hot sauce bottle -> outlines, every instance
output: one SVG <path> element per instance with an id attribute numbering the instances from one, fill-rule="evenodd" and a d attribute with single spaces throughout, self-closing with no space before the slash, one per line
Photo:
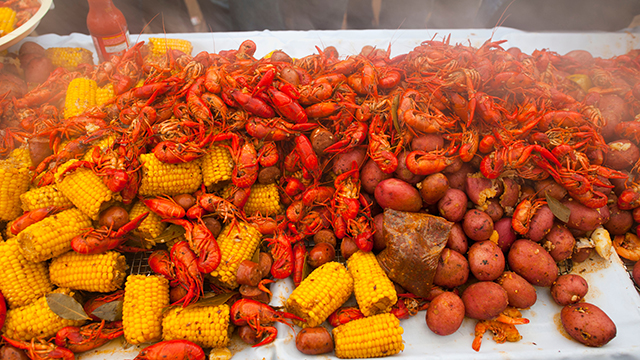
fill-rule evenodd
<path id="1" fill-rule="evenodd" d="M 87 18 L 87 25 L 99 58 L 100 62 L 109 60 L 112 55 L 119 53 L 127 49 L 130 45 L 129 34 L 126 19 L 120 10 L 116 8 L 111 0 L 88 0 L 89 6 L 89 12 Z"/>

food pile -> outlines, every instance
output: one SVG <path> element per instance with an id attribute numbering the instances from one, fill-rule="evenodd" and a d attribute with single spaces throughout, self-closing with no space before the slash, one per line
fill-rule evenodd
<path id="1" fill-rule="evenodd" d="M 41 5 L 38 0 L 0 0 L 0 37 L 5 36 L 28 21 L 39 9 Z"/>
<path id="2" fill-rule="evenodd" d="M 22 67 L 5 66 L 0 129 L 0 213 L 5 241 L 0 244 L 0 290 L 8 305 L 3 331 L 6 352 L 19 348 L 68 359 L 122 335 L 131 344 L 157 343 L 143 350 L 136 359 L 157 359 L 168 353 L 184 353 L 203 360 L 206 349 L 217 356 L 232 356 L 227 347 L 234 330 L 247 343 L 260 347 L 277 339 L 274 321 L 297 327 L 296 346 L 304 354 L 334 353 L 339 358 L 363 358 L 393 355 L 403 350 L 402 321 L 426 309 L 425 326 L 442 337 L 456 332 L 465 317 L 478 321 L 472 347 L 479 352 L 484 332 L 491 331 L 496 342 L 521 340 L 517 327 L 529 322 L 520 311 L 536 304 L 536 291 L 549 291 L 560 307 L 564 328 L 575 340 L 589 346 L 603 346 L 616 336 L 616 325 L 595 305 L 582 302 L 589 285 L 579 274 L 560 274 L 559 268 L 597 255 L 608 259 L 613 248 L 630 261 L 640 261 L 640 242 L 633 231 L 640 221 L 640 188 L 636 184 L 640 129 L 640 51 L 608 59 L 594 58 L 584 50 L 561 55 L 544 49 L 527 54 L 493 40 L 477 48 L 437 40 L 426 41 L 408 53 L 391 58 L 390 52 L 367 46 L 357 55 L 340 57 L 332 46 L 297 60 L 277 49 L 261 59 L 255 59 L 256 43 L 247 39 L 238 49 L 192 55 L 189 42 L 152 38 L 95 67 L 81 51 L 70 52 L 66 67 L 40 60 L 27 70 L 33 59 L 53 59 L 52 51 L 25 44 L 19 56 Z M 271 307 L 271 282 L 291 277 L 295 287 L 280 309 Z M 153 274 L 128 270 L 131 258 L 142 254 Z M 354 295 L 357 306 L 345 306 Z"/>

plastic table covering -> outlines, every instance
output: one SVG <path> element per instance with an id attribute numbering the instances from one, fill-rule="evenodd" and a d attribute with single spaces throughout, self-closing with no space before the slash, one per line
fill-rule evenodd
<path id="1" fill-rule="evenodd" d="M 442 337 L 434 334 L 426 326 L 424 310 L 410 319 L 401 321 L 405 350 L 394 357 L 409 359 L 640 359 L 640 341 L 637 336 L 640 332 L 640 298 L 621 261 L 614 252 L 610 260 L 605 260 L 596 255 L 584 263 L 575 265 L 572 271 L 585 277 L 589 284 L 589 291 L 584 300 L 598 306 L 609 315 L 617 327 L 617 336 L 603 348 L 590 348 L 570 339 L 562 328 L 559 312 L 562 308 L 553 302 L 548 288 L 537 288 L 538 301 L 533 307 L 521 313 L 532 322 L 517 327 L 523 337 L 521 341 L 514 343 L 495 344 L 488 332 L 484 337 L 480 351 L 475 353 L 471 348 L 476 320 L 465 319 L 461 328 L 453 335 Z M 640 48 L 640 33 L 626 32 L 606 33 L 530 33 L 507 28 L 498 28 L 494 30 L 480 29 L 446 30 L 273 31 L 251 32 L 131 35 L 132 42 L 145 41 L 150 37 L 160 37 L 188 39 L 194 44 L 193 54 L 203 51 L 214 52 L 238 48 L 242 41 L 250 39 L 257 43 L 256 59 L 280 48 L 294 58 L 317 53 L 316 47 L 335 46 L 341 57 L 357 54 L 364 45 L 371 45 L 385 50 L 390 46 L 392 56 L 409 52 L 425 40 L 440 40 L 451 34 L 450 43 L 480 47 L 487 39 L 508 41 L 501 45 L 505 48 L 516 46 L 528 54 L 537 49 L 548 49 L 563 55 L 572 50 L 587 50 L 594 56 L 606 58 L 624 54 L 635 48 Z M 246 345 L 235 334 L 229 346 L 235 359 L 336 359 L 333 353 L 316 356 L 306 356 L 296 350 L 294 331 L 281 324 L 277 324 L 278 338 L 271 344 L 256 348 Z M 125 341 L 121 338 L 92 351 L 76 356 L 80 360 L 133 359 L 142 347 L 138 346 L 123 347 Z M 89 35 L 75 33 L 68 36 L 48 35 L 27 38 L 9 50 L 16 52 L 23 41 L 34 41 L 45 47 L 82 47 L 95 51 Z M 292 282 L 288 279 L 274 284 L 272 305 L 281 305 L 293 288 Z"/>

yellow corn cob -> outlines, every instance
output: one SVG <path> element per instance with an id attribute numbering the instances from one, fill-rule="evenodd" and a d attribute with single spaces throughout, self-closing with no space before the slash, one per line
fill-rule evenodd
<path id="1" fill-rule="evenodd" d="M 87 109 L 96 105 L 96 97 L 97 83 L 93 80 L 85 78 L 75 78 L 68 85 L 65 101 L 64 115 L 66 119 L 81 114 Z"/>
<path id="2" fill-rule="evenodd" d="M 201 169 L 202 167 L 203 181 L 204 185 L 208 187 L 213 184 L 231 179 L 232 172 L 234 165 L 234 163 L 229 150 L 225 147 L 216 145 L 212 145 L 207 152 L 202 158 Z"/>
<path id="3" fill-rule="evenodd" d="M 46 296 L 41 296 L 35 301 L 25 306 L 8 310 L 6 316 L 6 321 L 4 327 L 4 335 L 12 339 L 25 341 L 29 341 L 34 338 L 49 338 L 55 335 L 61 329 L 67 326 L 81 326 L 86 321 L 82 320 L 73 320 L 63 319 L 50 310 L 46 300 Z M 63 293 L 72 296 L 75 294 L 68 289 L 64 289 L 60 288 L 53 291 L 53 293 Z"/>
<path id="4" fill-rule="evenodd" d="M 180 39 L 173 39 L 157 38 L 153 37 L 149 39 L 149 43 L 151 47 L 151 51 L 152 55 L 157 56 L 166 56 L 168 48 L 169 49 L 179 50 L 190 56 L 193 48 L 191 41 Z"/>
<path id="5" fill-rule="evenodd" d="M 110 251 L 100 254 L 86 255 L 78 253 L 74 251 L 70 251 L 57 257 L 52 260 L 49 269 L 51 282 L 57 286 L 67 288 L 74 290 L 82 290 L 96 292 L 111 292 L 121 288 L 125 278 L 127 266 L 125 256 L 115 251 Z"/>
<path id="6" fill-rule="evenodd" d="M 11 228 L 15 220 L 14 220 L 12 221 L 11 221 L 6 224 L 4 234 L 5 234 L 5 238 L 8 239 L 15 237 L 11 231 Z M 0 241 L 2 241 L 1 239 Z"/>
<path id="7" fill-rule="evenodd" d="M 39 222 L 29 226 L 18 234 L 16 238 L 22 252 L 27 260 L 34 262 L 41 262 L 60 255 L 71 250 L 71 240 L 72 238 L 85 232 L 87 228 L 91 227 L 91 219 L 76 208 L 72 208 L 47 217 Z"/>
<path id="8" fill-rule="evenodd" d="M 105 103 L 116 96 L 115 95 L 113 84 L 110 83 L 102 87 L 98 87 L 96 91 L 96 105 L 101 105 Z"/>
<path id="9" fill-rule="evenodd" d="M 6 7 L 0 7 L 0 36 L 6 35 L 14 30 L 14 26 L 16 22 L 16 13 L 13 9 Z"/>
<path id="10" fill-rule="evenodd" d="M 15 237 L 4 242 L 0 243 L 0 281 L 0 290 L 6 299 L 10 308 L 15 308 L 27 305 L 42 296 L 52 291 L 53 287 L 50 281 L 46 263 L 35 263 L 28 261 L 20 251 Z"/>
<path id="11" fill-rule="evenodd" d="M 146 239 L 153 239 L 159 236 L 167 228 L 167 223 L 161 221 L 162 219 L 160 216 L 150 210 L 142 201 L 139 201 L 134 204 L 129 212 L 129 220 L 132 220 L 144 213 L 149 211 L 149 214 L 134 231 L 136 233 Z"/>
<path id="12" fill-rule="evenodd" d="M 100 177 L 93 172 L 93 170 L 86 168 L 79 168 L 65 174 L 58 180 L 57 185 L 64 195 L 79 209 L 92 219 L 97 221 L 100 211 L 110 206 L 115 201 L 113 192 L 109 190 Z"/>
<path id="13" fill-rule="evenodd" d="M 51 60 L 54 68 L 63 67 L 70 71 L 75 71 L 78 65 L 84 63 L 93 65 L 93 53 L 89 50 L 83 48 L 59 47 L 53 47 L 45 49 L 45 56 Z"/>
<path id="14" fill-rule="evenodd" d="M 31 162 L 29 152 L 27 148 L 19 148 L 12 151 L 10 155 L 5 159 L 0 161 L 0 221 L 9 221 L 14 219 L 21 215 L 22 211 L 20 201 L 20 196 L 28 190 L 31 177 L 31 173 L 29 169 Z"/>
<path id="15" fill-rule="evenodd" d="M 163 308 L 169 306 L 169 287 L 168 280 L 161 276 L 129 275 L 125 284 L 125 292 L 123 304 L 123 326 L 125 339 L 131 344 L 137 344 L 160 340 L 162 336 L 162 316 Z"/>
<path id="16" fill-rule="evenodd" d="M 73 203 L 59 190 L 56 184 L 53 184 L 37 188 L 33 188 L 20 196 L 22 208 L 25 212 L 50 206 L 63 207 L 72 207 Z"/>
<path id="17" fill-rule="evenodd" d="M 230 289 L 234 289 L 238 287 L 236 275 L 237 268 L 242 261 L 251 259 L 261 240 L 261 235 L 257 228 L 245 222 L 237 222 L 237 223 L 226 225 L 222 230 L 217 239 L 220 249 L 221 257 L 221 261 L 218 267 L 211 274 L 215 282 L 224 287 Z"/>
<path id="18" fill-rule="evenodd" d="M 374 254 L 370 252 L 356 251 L 347 261 L 347 267 L 354 280 L 354 293 L 360 309 L 365 316 L 369 316 L 381 313 L 388 312 L 393 305 L 397 302 L 397 295 L 393 284 L 379 264 Z"/>
<path id="19" fill-rule="evenodd" d="M 162 322 L 163 336 L 163 340 L 172 340 L 179 339 L 191 341 L 205 348 L 216 348 L 228 346 L 230 329 L 229 327 L 230 317 L 230 307 L 225 304 L 218 306 L 199 306 L 183 308 L 179 307 L 173 308 L 166 313 Z"/>
<path id="20" fill-rule="evenodd" d="M 259 213 L 266 216 L 275 214 L 281 212 L 281 204 L 277 184 L 273 183 L 269 184 L 255 184 L 251 187 L 251 191 L 244 208 L 245 213 L 249 216 L 252 216 Z"/>
<path id="21" fill-rule="evenodd" d="M 159 161 L 153 153 L 148 153 L 140 155 L 140 160 L 142 164 L 142 170 L 143 174 L 139 190 L 139 194 L 143 196 L 173 195 L 196 192 L 202 183 L 202 173 L 200 167 L 200 160 L 195 160 L 190 162 L 177 164 L 167 164 Z"/>
<path id="22" fill-rule="evenodd" d="M 115 134 L 111 134 L 109 135 L 104 137 L 100 139 L 95 141 L 92 145 L 92 149 L 97 146 L 103 152 L 114 144 L 116 139 L 116 135 Z M 92 150 L 88 151 L 83 155 L 82 160 L 87 161 L 94 162 L 93 159 L 93 150 Z"/>
<path id="23" fill-rule="evenodd" d="M 397 317 L 389 313 L 385 313 L 359 319 L 348 322 L 333 329 L 332 333 L 334 338 L 335 348 L 335 353 L 338 358 L 369 358 L 389 356 L 394 355 L 405 349 L 402 338 L 403 330 Z"/>
<path id="24" fill-rule="evenodd" d="M 337 262 L 328 262 L 317 268 L 306 278 L 302 282 L 291 294 L 285 303 L 286 310 L 306 320 L 304 323 L 297 321 L 293 321 L 298 325 L 302 327 L 314 327 L 318 326 L 327 319 L 330 314 L 343 305 L 346 300 L 350 297 L 353 291 L 353 279 L 345 267 L 341 264 Z"/>

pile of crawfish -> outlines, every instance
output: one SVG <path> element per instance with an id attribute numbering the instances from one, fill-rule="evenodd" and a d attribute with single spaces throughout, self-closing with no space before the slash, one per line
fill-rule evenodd
<path id="1" fill-rule="evenodd" d="M 595 58 L 585 51 L 575 51 L 563 56 L 544 49 L 528 55 L 515 48 L 503 49 L 503 41 L 488 41 L 478 48 L 449 44 L 449 39 L 425 41 L 409 53 L 391 57 L 390 52 L 365 46 L 360 54 L 341 58 L 332 46 L 309 56 L 293 59 L 281 50 L 260 59 L 255 58 L 256 44 L 248 39 L 236 50 L 188 55 L 172 49 L 164 58 L 151 58 L 142 42 L 96 67 L 85 66 L 72 73 L 59 67 L 46 81 L 19 98 L 0 97 L 1 122 L 0 155 L 5 156 L 22 144 L 48 146 L 49 154 L 34 160 L 34 184 L 40 186 L 51 184 L 59 166 L 90 151 L 94 156 L 90 166 L 113 192 L 119 192 L 125 205 L 136 201 L 142 176 L 139 155 L 152 151 L 160 161 L 171 164 L 193 161 L 205 155 L 212 144 L 221 144 L 229 149 L 234 161 L 230 195 L 224 196 L 218 185 L 206 190 L 208 209 L 201 202 L 189 210 L 182 224 L 194 238 L 204 214 L 215 213 L 222 223 L 241 219 L 259 226 L 274 262 L 270 273 L 276 280 L 292 276 L 297 284 L 301 279 L 306 247 L 293 245 L 306 242 L 322 230 L 331 230 L 338 240 L 353 242 L 361 251 L 374 251 L 374 236 L 381 231 L 373 219 L 382 211 L 372 193 L 361 188 L 360 173 L 365 163 L 374 163 L 388 178 L 410 170 L 412 187 L 430 174 L 479 173 L 487 179 L 510 178 L 522 186 L 522 195 L 515 208 L 504 209 L 504 216 L 514 216 L 514 230 L 525 235 L 540 204 L 533 206 L 536 183 L 550 178 L 566 190 L 567 196 L 593 210 L 611 206 L 625 212 L 640 206 L 640 188 L 637 184 L 640 133 L 640 50 L 609 59 Z M 112 83 L 117 97 L 66 120 L 61 109 L 69 82 L 76 77 L 94 78 L 100 87 Z M 280 213 L 248 215 L 242 210 L 252 187 L 267 168 L 274 176 L 284 208 Z M 334 166 L 337 158 L 357 151 L 363 155 L 345 169 Z M 212 271 L 206 259 L 219 259 L 219 254 L 195 254 L 203 273 Z M 189 294 L 182 304 L 196 301 L 203 288 L 201 283 L 189 285 Z M 147 205 L 171 218 L 176 207 L 169 203 Z M 123 236 L 142 220 L 137 219 L 115 235 L 107 236 L 121 244 Z M 96 140 L 115 134 L 116 140 L 107 148 L 93 147 Z M 612 160 L 632 147 L 636 155 L 624 163 Z M 450 179 L 449 186 L 463 189 L 466 182 Z M 437 214 L 437 207 L 425 204 L 420 210 Z M 407 310 L 403 300 L 397 307 Z"/>

